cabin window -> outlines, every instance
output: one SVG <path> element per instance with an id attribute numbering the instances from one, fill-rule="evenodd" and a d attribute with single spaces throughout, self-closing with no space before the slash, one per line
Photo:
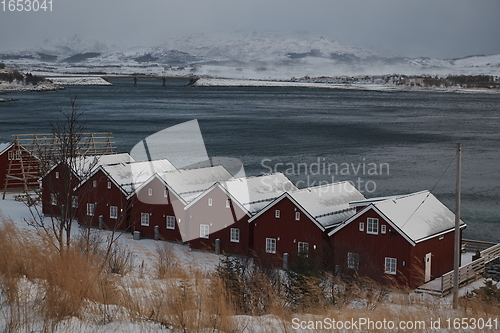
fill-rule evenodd
<path id="1" fill-rule="evenodd" d="M 397 269 L 397 260 L 398 259 L 394 258 L 385 257 L 385 273 L 387 274 L 396 275 Z"/>
<path id="2" fill-rule="evenodd" d="M 94 213 L 95 207 L 94 203 L 87 203 L 87 216 L 94 216 Z"/>
<path id="3" fill-rule="evenodd" d="M 359 231 L 363 232 L 364 230 L 364 222 L 360 222 L 359 225 Z"/>
<path id="4" fill-rule="evenodd" d="M 175 216 L 167 216 L 166 219 L 166 228 L 169 229 L 175 229 L 175 225 L 176 221 Z"/>
<path id="5" fill-rule="evenodd" d="M 348 253 L 347 260 L 347 264 L 349 269 L 354 269 L 358 270 L 359 268 L 359 254 L 357 253 Z"/>
<path id="6" fill-rule="evenodd" d="M 266 238 L 266 253 L 276 253 L 276 239 L 274 238 Z"/>
<path id="7" fill-rule="evenodd" d="M 208 206 L 212 206 L 213 203 L 212 198 L 208 198 Z"/>
<path id="8" fill-rule="evenodd" d="M 305 257 L 308 257 L 309 249 L 309 244 L 306 242 L 298 242 L 298 254 Z"/>
<path id="9" fill-rule="evenodd" d="M 110 206 L 110 218 L 113 219 L 117 219 L 118 215 L 118 211 L 117 206 Z"/>
<path id="10" fill-rule="evenodd" d="M 368 218 L 367 221 L 367 233 L 377 235 L 378 233 L 378 219 L 376 218 Z"/>
<path id="11" fill-rule="evenodd" d="M 234 242 L 239 243 L 240 241 L 240 230 L 237 228 L 231 228 L 230 231 L 230 238 L 231 242 Z"/>
<path id="12" fill-rule="evenodd" d="M 164 197 L 167 198 L 168 196 L 168 189 L 164 189 Z"/>
<path id="13" fill-rule="evenodd" d="M 226 205 L 225 206 L 226 208 L 230 208 L 230 201 L 228 198 L 226 201 Z"/>
<path id="14" fill-rule="evenodd" d="M 112 184 L 109 180 L 107 183 L 107 188 L 110 189 L 112 188 Z"/>
<path id="15" fill-rule="evenodd" d="M 295 212 L 295 221 L 300 221 L 300 212 Z"/>
<path id="16" fill-rule="evenodd" d="M 55 174 L 55 178 L 58 179 L 59 179 L 60 175 L 59 172 L 56 172 Z"/>
<path id="17" fill-rule="evenodd" d="M 150 217 L 149 213 L 141 213 L 141 226 L 149 226 L 149 217 Z"/>
<path id="18" fill-rule="evenodd" d="M 97 186 L 97 180 L 93 180 L 93 182 L 92 183 L 94 188 L 98 187 Z"/>
<path id="19" fill-rule="evenodd" d="M 386 225 L 382 225 L 380 226 L 381 228 L 381 234 L 386 234 Z"/>
<path id="20" fill-rule="evenodd" d="M 275 210 L 275 218 L 280 218 L 280 210 Z"/>
<path id="21" fill-rule="evenodd" d="M 8 152 L 8 159 L 11 160 L 21 160 L 21 152 L 20 150 L 16 150 L 12 151 L 12 150 Z"/>
<path id="22" fill-rule="evenodd" d="M 207 224 L 200 224 L 200 238 L 203 238 L 208 239 L 209 237 L 209 225 Z"/>
<path id="23" fill-rule="evenodd" d="M 72 207 L 74 208 L 78 208 L 78 196 L 72 196 Z"/>
<path id="24" fill-rule="evenodd" d="M 51 193 L 50 197 L 51 205 L 55 206 L 56 204 L 57 206 L 57 194 L 53 193 Z"/>
<path id="25" fill-rule="evenodd" d="M 148 196 L 152 196 L 153 194 L 153 189 L 152 188 L 148 188 Z"/>

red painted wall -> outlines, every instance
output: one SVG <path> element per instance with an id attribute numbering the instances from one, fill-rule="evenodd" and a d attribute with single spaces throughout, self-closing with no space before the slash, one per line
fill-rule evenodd
<path id="1" fill-rule="evenodd" d="M 253 246 L 255 254 L 262 264 L 272 264 L 277 267 L 281 267 L 283 263 L 282 258 L 284 253 L 288 253 L 290 266 L 298 255 L 298 242 L 305 242 L 309 244 L 309 253 L 308 257 L 318 265 L 324 268 L 325 264 L 329 261 L 331 262 L 331 253 L 328 246 L 329 240 L 326 235 L 319 227 L 297 208 L 293 202 L 288 198 L 284 198 L 252 222 L 254 229 L 254 237 Z M 276 238 L 276 254 L 266 253 L 266 238 Z M 295 213 L 300 211 L 300 221 L 295 221 Z M 275 217 L 275 210 L 280 210 L 280 218 Z"/>
<path id="2" fill-rule="evenodd" d="M 103 216 L 104 228 L 108 229 L 125 230 L 130 230 L 129 216 L 129 212 L 131 204 L 126 198 L 125 194 L 112 182 L 108 178 L 106 174 L 99 170 L 81 186 L 78 189 L 76 195 L 78 195 L 78 221 L 80 225 L 95 227 L 99 227 L 99 216 Z M 87 203 L 94 203 L 94 212 L 93 216 L 87 215 Z M 111 205 L 117 207 L 117 218 L 115 219 L 110 217 L 110 209 Z M 94 181 L 97 181 L 97 186 L 93 187 Z M 108 188 L 108 182 L 111 183 L 111 188 Z"/>
<path id="3" fill-rule="evenodd" d="M 431 273 L 434 277 L 438 277 L 452 269 L 453 263 L 453 232 L 446 234 L 442 240 L 436 237 L 413 246 L 400 234 L 388 224 L 373 210 L 369 210 L 340 230 L 332 236 L 334 247 L 334 263 L 340 266 L 341 274 L 352 275 L 356 271 L 348 268 L 347 263 L 348 252 L 359 254 L 359 268 L 356 274 L 369 277 L 376 281 L 384 283 L 395 282 L 399 285 L 411 288 L 416 288 L 424 283 L 424 276 L 425 264 L 423 259 L 428 252 L 433 254 Z M 397 274 L 393 275 L 384 273 L 385 261 L 386 257 L 397 259 Z M 378 218 L 379 222 L 378 235 L 367 234 L 367 218 Z M 386 225 L 386 234 L 381 234 L 381 225 Z M 359 222 L 364 223 L 364 231 L 359 231 Z"/>
<path id="4" fill-rule="evenodd" d="M 179 227 L 179 219 L 181 219 L 181 224 L 184 217 L 184 204 L 172 192 L 168 191 L 167 187 L 157 178 L 153 178 L 151 182 L 146 185 L 133 197 L 133 201 L 131 213 L 131 225 L 133 231 L 140 231 L 141 237 L 148 238 L 154 238 L 154 227 L 159 226 L 160 239 L 171 241 L 182 242 L 182 238 Z M 167 216 L 175 216 L 176 221 L 174 229 L 167 229 Z M 141 213 L 149 213 L 149 226 L 141 226 Z M 165 198 L 164 192 L 167 188 L 167 195 Z M 151 189 L 151 197 L 147 192 Z"/>
<path id="5" fill-rule="evenodd" d="M 59 164 L 42 179 L 42 211 L 45 215 L 60 216 L 61 214 L 61 205 L 69 202 L 71 197 L 74 193 L 73 189 L 78 185 L 79 179 L 74 174 L 70 174 L 71 171 L 63 164 Z M 57 204 L 52 206 L 51 194 L 55 194 L 57 198 Z"/>
<path id="6" fill-rule="evenodd" d="M 190 248 L 211 251 L 215 251 L 215 240 L 220 238 L 220 249 L 221 253 L 225 253 L 239 255 L 248 255 L 251 249 L 252 229 L 248 222 L 248 217 L 240 207 L 230 200 L 230 206 L 226 208 L 226 202 L 228 198 L 227 194 L 218 187 L 215 187 L 186 211 L 186 220 L 189 225 L 189 236 L 197 237 L 189 241 Z M 209 225 L 210 234 L 208 238 L 199 238 L 200 232 L 200 224 L 204 224 Z M 238 242 L 231 242 L 231 228 L 239 229 L 240 236 Z M 209 198 L 213 201 L 211 207 L 208 203 Z"/>

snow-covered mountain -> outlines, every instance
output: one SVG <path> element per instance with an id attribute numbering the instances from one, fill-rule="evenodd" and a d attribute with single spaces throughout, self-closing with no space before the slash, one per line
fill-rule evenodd
<path id="1" fill-rule="evenodd" d="M 136 73 L 157 74 L 177 70 L 177 74 L 190 74 L 220 77 L 272 79 L 288 79 L 292 77 L 319 76 L 398 74 L 477 74 L 500 75 L 500 55 L 476 56 L 458 59 L 411 58 L 388 56 L 366 49 L 351 46 L 334 40 L 304 32 L 279 33 L 258 31 L 247 33 L 201 34 L 166 40 L 153 46 L 132 48 L 116 43 L 106 43 L 76 35 L 71 37 L 48 40 L 24 52 L 0 52 L 0 62 L 11 63 L 21 69 L 59 72 L 60 73 L 82 72 L 82 68 L 99 68 L 99 73 L 114 74 Z"/>

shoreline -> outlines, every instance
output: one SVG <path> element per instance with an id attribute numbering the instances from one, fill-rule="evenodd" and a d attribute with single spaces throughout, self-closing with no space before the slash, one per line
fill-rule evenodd
<path id="1" fill-rule="evenodd" d="M 449 87 L 420 87 L 400 86 L 389 84 L 349 84 L 308 82 L 292 81 L 258 80 L 230 79 L 208 78 L 200 78 L 195 83 L 189 86 L 198 87 L 291 87 L 314 88 L 339 89 L 346 90 L 359 90 L 368 91 L 391 92 L 437 92 L 460 93 L 473 93 L 496 94 L 500 93 L 500 89 L 469 88 Z"/>
<path id="2" fill-rule="evenodd" d="M 428 92 L 449 93 L 500 94 L 500 89 L 474 88 L 448 87 L 431 87 L 405 86 L 390 84 L 366 83 L 337 83 L 315 82 L 309 82 L 285 80 L 268 80 L 246 79 L 214 78 L 201 77 L 188 86 L 192 87 L 283 87 L 314 88 L 348 90 L 374 91 L 383 92 Z M 60 77 L 46 77 L 47 81 L 36 86 L 30 86 L 7 84 L 0 84 L 0 94 L 4 94 L 20 92 L 65 90 L 64 86 L 112 86 L 113 84 L 101 76 L 62 76 Z M 0 98 L 0 102 L 6 102 L 15 100 L 17 99 Z"/>

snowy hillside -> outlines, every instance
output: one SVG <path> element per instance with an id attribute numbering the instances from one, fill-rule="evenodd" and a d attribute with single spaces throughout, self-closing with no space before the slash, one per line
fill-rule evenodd
<path id="1" fill-rule="evenodd" d="M 305 32 L 278 33 L 270 32 L 252 32 L 250 33 L 200 34 L 167 40 L 149 47 L 129 47 L 119 44 L 90 40 L 77 35 L 71 37 L 44 41 L 38 46 L 21 51 L 12 52 L 4 50 L 0 50 L 0 62 L 4 62 L 7 66 L 19 70 L 63 74 L 84 73 L 114 75 L 138 73 L 177 76 L 193 75 L 226 78 L 255 79 L 288 79 L 295 77 L 341 76 L 397 74 L 415 75 L 420 74 L 445 75 L 449 74 L 492 75 L 500 75 L 500 55 L 480 56 L 473 56 L 461 59 L 409 58 L 388 56 L 362 48 L 350 46 L 340 42 Z"/>

